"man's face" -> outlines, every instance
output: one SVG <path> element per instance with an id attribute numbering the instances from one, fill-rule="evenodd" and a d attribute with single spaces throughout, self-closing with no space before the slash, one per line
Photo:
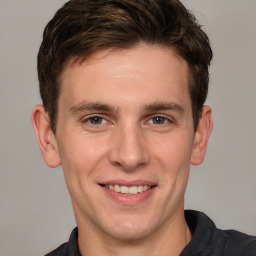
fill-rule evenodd
<path id="1" fill-rule="evenodd" d="M 170 225 L 183 215 L 183 200 L 189 173 L 189 168 L 194 149 L 194 134 L 190 96 L 188 90 L 188 70 L 186 62 L 177 56 L 172 49 L 143 44 L 127 50 L 104 50 L 97 52 L 82 63 L 71 61 L 63 72 L 61 79 L 61 92 L 59 100 L 59 105 L 56 138 L 58 152 L 78 223 L 94 230 L 99 233 L 125 239 L 138 239 L 162 229 L 166 225 Z"/>

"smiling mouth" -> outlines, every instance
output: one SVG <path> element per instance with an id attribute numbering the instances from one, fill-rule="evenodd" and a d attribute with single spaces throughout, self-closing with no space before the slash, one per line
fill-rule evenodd
<path id="1" fill-rule="evenodd" d="M 145 185 L 133 186 L 126 186 L 120 185 L 114 184 L 116 185 L 101 185 L 105 188 L 112 191 L 123 194 L 131 195 L 135 195 L 139 193 L 142 193 L 154 187 L 154 186 Z"/>

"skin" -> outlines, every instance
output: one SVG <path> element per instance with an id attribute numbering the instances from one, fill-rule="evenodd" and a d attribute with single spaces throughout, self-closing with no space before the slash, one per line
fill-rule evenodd
<path id="1" fill-rule="evenodd" d="M 32 121 L 45 162 L 51 167 L 62 165 L 67 186 L 69 190 L 79 230 L 79 248 L 82 255 L 158 255 L 178 255 L 190 241 L 192 235 L 184 219 L 184 195 L 188 179 L 190 164 L 198 165 L 203 161 L 209 136 L 212 128 L 211 109 L 205 105 L 196 132 L 193 127 L 191 102 L 188 90 L 188 70 L 187 63 L 175 53 L 174 49 L 153 45 L 141 44 L 130 49 L 122 50 L 100 50 L 82 62 L 69 61 L 61 76 L 61 92 L 58 104 L 59 109 L 56 136 L 50 128 L 48 115 L 41 104 L 35 107 L 32 116 Z M 134 196 L 111 192 L 101 185 L 106 184 L 138 185 L 144 183 L 153 186 L 149 191 Z"/>

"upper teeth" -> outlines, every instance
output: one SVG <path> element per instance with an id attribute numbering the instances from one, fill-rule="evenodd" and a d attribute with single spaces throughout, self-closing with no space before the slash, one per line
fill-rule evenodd
<path id="1" fill-rule="evenodd" d="M 151 186 L 145 185 L 133 186 L 129 186 L 131 187 L 118 185 L 114 184 L 116 185 L 105 185 L 106 188 L 119 193 L 126 194 L 134 194 L 141 193 L 145 191 L 146 191 L 151 188 Z"/>

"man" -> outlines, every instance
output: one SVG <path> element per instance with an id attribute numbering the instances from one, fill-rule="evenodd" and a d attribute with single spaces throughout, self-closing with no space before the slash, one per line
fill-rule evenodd
<path id="1" fill-rule="evenodd" d="M 203 161 L 212 126 L 211 109 L 204 105 L 208 88 L 208 67 L 212 57 L 212 53 L 208 38 L 194 18 L 178 0 L 71 0 L 60 9 L 46 27 L 38 56 L 38 71 L 41 96 L 44 104 L 35 107 L 32 116 L 32 121 L 45 162 L 51 167 L 62 165 L 66 182 L 71 198 L 78 227 L 72 232 L 69 242 L 64 244 L 48 255 L 81 255 L 85 256 L 102 255 L 161 255 L 166 256 L 183 255 L 256 255 L 256 238 L 234 231 L 224 231 L 217 229 L 211 220 L 204 214 L 194 211 L 184 211 L 184 195 L 189 174 L 190 164 L 198 165 Z"/>

